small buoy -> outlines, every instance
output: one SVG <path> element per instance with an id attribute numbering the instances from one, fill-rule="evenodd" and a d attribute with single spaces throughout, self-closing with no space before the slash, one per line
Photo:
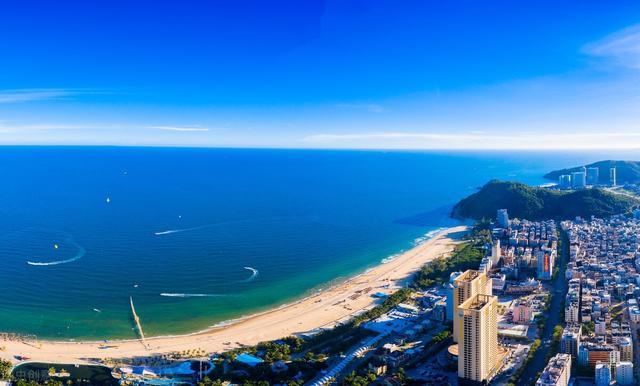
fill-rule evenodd
<path id="1" fill-rule="evenodd" d="M 109 197 L 106 198 L 106 203 L 110 203 L 111 201 Z"/>
<path id="2" fill-rule="evenodd" d="M 58 249 L 59 248 L 58 244 L 54 244 L 54 249 Z"/>

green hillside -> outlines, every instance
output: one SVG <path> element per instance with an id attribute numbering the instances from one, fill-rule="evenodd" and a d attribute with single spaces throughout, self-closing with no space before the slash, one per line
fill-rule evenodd
<path id="1" fill-rule="evenodd" d="M 508 182 L 493 180 L 486 184 L 477 192 L 462 200 L 455 205 L 451 215 L 456 218 L 470 218 L 474 219 L 495 218 L 497 209 L 506 208 L 510 216 L 532 220 L 549 219 L 571 219 L 577 216 L 588 217 L 594 215 L 598 217 L 604 217 L 627 212 L 640 205 L 640 200 L 599 189 L 586 189 L 568 192 L 530 186 L 516 182 Z"/>
<path id="2" fill-rule="evenodd" d="M 633 183 L 640 183 L 640 161 L 627 161 L 605 160 L 586 165 L 585 167 L 599 167 L 599 182 L 603 184 L 609 184 L 609 168 L 616 167 L 616 178 L 618 184 Z M 544 177 L 551 180 L 557 181 L 560 175 L 567 174 L 574 172 L 580 171 L 581 167 L 574 167 L 565 169 L 553 171 L 546 174 Z"/>

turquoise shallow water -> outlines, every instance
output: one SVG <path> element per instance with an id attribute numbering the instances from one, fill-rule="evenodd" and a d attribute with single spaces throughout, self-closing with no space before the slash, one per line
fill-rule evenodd
<path id="1" fill-rule="evenodd" d="M 229 319 L 277 306 L 379 263 L 382 259 L 411 247 L 414 240 L 439 227 L 456 224 L 447 215 L 449 207 L 491 178 L 510 179 L 542 184 L 541 176 L 546 170 L 599 159 L 602 155 L 591 153 L 470 153 L 325 151 L 67 147 L 0 147 L 1 178 L 0 208 L 0 330 L 33 334 L 41 338 L 72 339 L 135 338 L 128 301 L 132 295 L 148 336 L 193 332 Z"/>

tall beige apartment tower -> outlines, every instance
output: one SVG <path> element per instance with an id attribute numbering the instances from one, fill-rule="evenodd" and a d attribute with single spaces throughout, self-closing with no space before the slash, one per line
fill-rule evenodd
<path id="1" fill-rule="evenodd" d="M 497 322 L 497 297 L 483 294 L 477 294 L 468 299 L 457 308 L 458 321 L 460 332 L 458 347 L 459 354 L 458 359 L 458 377 L 461 385 L 487 385 L 494 374 L 497 365 L 498 355 Z"/>
<path id="2" fill-rule="evenodd" d="M 459 306 L 464 303 L 467 299 L 471 298 L 478 294 L 492 295 L 492 281 L 488 278 L 484 272 L 473 270 L 467 270 L 456 278 L 454 279 L 453 286 L 453 308 L 454 312 L 453 323 L 453 338 L 454 342 L 459 342 L 459 333 L 458 312 L 456 312 Z"/>

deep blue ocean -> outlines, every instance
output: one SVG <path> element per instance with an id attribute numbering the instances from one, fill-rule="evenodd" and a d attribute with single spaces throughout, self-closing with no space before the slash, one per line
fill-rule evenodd
<path id="1" fill-rule="evenodd" d="M 87 147 L 0 147 L 0 331 L 34 334 L 41 338 L 134 338 L 128 298 L 132 295 L 148 336 L 193 332 L 220 322 L 283 304 L 376 264 L 383 259 L 413 246 L 414 240 L 439 227 L 457 224 L 447 216 L 452 205 L 492 178 L 516 180 L 534 184 L 545 183 L 541 175 L 550 170 L 617 156 L 613 154 L 544 152 L 409 152 Z"/>

